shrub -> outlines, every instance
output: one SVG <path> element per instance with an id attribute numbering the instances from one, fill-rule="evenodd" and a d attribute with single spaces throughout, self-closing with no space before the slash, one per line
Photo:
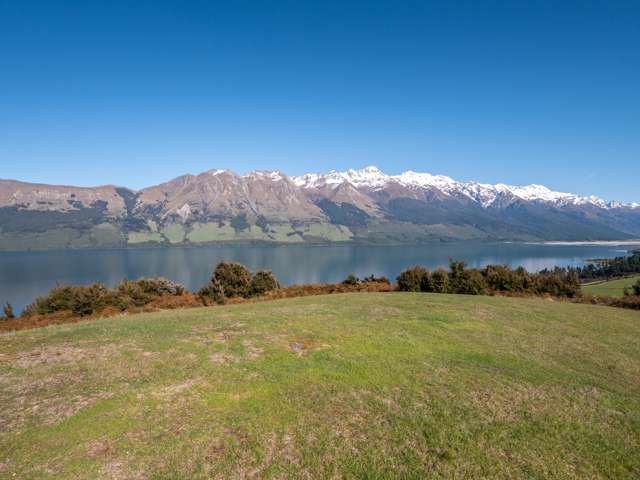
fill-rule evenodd
<path id="1" fill-rule="evenodd" d="M 124 280 L 115 288 L 116 297 L 112 306 L 123 309 L 133 306 L 141 307 L 155 299 L 162 296 L 179 296 L 184 294 L 186 290 L 182 285 L 164 278 L 144 278 L 136 280 Z"/>
<path id="2" fill-rule="evenodd" d="M 199 290 L 198 295 L 205 305 L 210 305 L 214 303 L 220 304 L 224 304 L 226 302 L 226 298 L 224 289 L 221 283 L 217 279 L 213 278 L 208 284 L 204 286 Z"/>
<path id="3" fill-rule="evenodd" d="M 400 291 L 415 292 L 420 292 L 423 278 L 427 273 L 426 269 L 420 266 L 414 266 L 400 273 L 400 274 L 397 278 L 398 288 Z"/>
<path id="4" fill-rule="evenodd" d="M 488 265 L 483 272 L 487 287 L 493 291 L 510 292 L 524 291 L 523 271 L 528 277 L 528 273 L 523 269 L 519 269 L 515 271 L 505 265 Z"/>
<path id="5" fill-rule="evenodd" d="M 447 272 L 444 269 L 440 268 L 431 273 L 431 282 L 434 293 L 449 293 L 449 277 Z"/>
<path id="6" fill-rule="evenodd" d="M 257 271 L 253 276 L 251 284 L 251 291 L 252 295 L 264 295 L 265 293 L 279 288 L 279 284 L 274 274 L 270 271 Z"/>
<path id="7" fill-rule="evenodd" d="M 3 318 L 8 320 L 11 319 L 15 318 L 15 316 L 11 304 L 7 302 L 4 306 L 3 309 L 3 313 L 4 317 Z"/>
<path id="8" fill-rule="evenodd" d="M 250 271 L 241 264 L 233 262 L 223 262 L 218 264 L 210 281 L 198 291 L 198 295 L 206 306 L 215 303 L 221 304 L 225 303 L 227 298 L 238 297 L 248 298 L 252 296 L 263 295 L 280 287 L 274 274 L 270 271 L 259 271 L 252 275 Z"/>
<path id="9" fill-rule="evenodd" d="M 113 296 L 103 284 L 98 283 L 88 286 L 58 286 L 51 290 L 47 296 L 37 298 L 35 302 L 26 308 L 23 315 L 28 316 L 36 314 L 45 315 L 61 311 L 70 311 L 75 315 L 84 316 L 89 315 L 104 308 L 113 301 Z"/>
<path id="10" fill-rule="evenodd" d="M 475 269 L 464 270 L 462 281 L 459 287 L 459 293 L 465 294 L 476 295 L 483 294 L 485 291 L 487 286 L 485 278 L 479 270 Z"/>
<path id="11" fill-rule="evenodd" d="M 553 271 L 545 270 L 539 273 L 535 277 L 535 285 L 532 293 L 543 294 L 547 294 L 560 297 L 574 297 L 580 293 L 580 285 L 578 276 L 575 271 L 556 267 Z"/>
<path id="12" fill-rule="evenodd" d="M 84 316 L 93 314 L 93 313 L 103 309 L 112 302 L 110 302 L 112 296 L 107 288 L 102 284 L 97 283 L 86 287 L 74 287 L 74 291 L 71 303 L 71 310 L 75 315 Z"/>
<path id="13" fill-rule="evenodd" d="M 638 296 L 640 296 L 640 280 L 639 278 L 633 286 L 632 284 L 631 290 L 632 294 Z"/>
<path id="14" fill-rule="evenodd" d="M 57 286 L 50 291 L 48 295 L 37 297 L 35 301 L 24 309 L 23 316 L 44 315 L 59 311 L 71 311 L 71 291 L 72 287 L 68 286 Z"/>
<path id="15" fill-rule="evenodd" d="M 116 288 L 111 290 L 99 283 L 87 286 L 58 286 L 51 290 L 48 295 L 37 298 L 35 302 L 27 307 L 23 313 L 24 316 L 43 315 L 48 315 L 58 312 L 69 311 L 78 316 L 85 316 L 100 312 L 108 308 L 119 310 L 124 310 L 131 307 L 142 307 L 157 298 L 164 296 L 178 296 L 184 294 L 185 290 L 181 285 L 162 278 L 156 279 L 142 279 L 133 281 L 123 280 Z"/>
<path id="16" fill-rule="evenodd" d="M 433 282 L 431 273 L 429 271 L 425 271 L 421 279 L 420 288 L 421 292 L 433 292 L 434 290 Z"/>
<path id="17" fill-rule="evenodd" d="M 146 293 L 156 296 L 161 296 L 165 295 L 178 296 L 186 293 L 186 289 L 180 284 L 162 277 L 155 278 L 143 278 L 136 281 Z"/>
<path id="18" fill-rule="evenodd" d="M 233 262 L 221 262 L 216 268 L 214 272 L 214 280 L 218 281 L 224 292 L 225 297 L 243 297 L 247 298 L 251 296 L 252 276 L 250 272 L 246 267 L 239 263 Z"/>
<path id="19" fill-rule="evenodd" d="M 349 274 L 345 280 L 343 280 L 342 284 L 345 285 L 354 286 L 358 284 L 359 283 L 359 279 L 353 274 Z"/>
<path id="20" fill-rule="evenodd" d="M 465 288 L 464 284 L 465 280 L 465 263 L 462 261 L 457 261 L 450 259 L 449 264 L 449 288 L 452 293 L 464 293 Z"/>
<path id="21" fill-rule="evenodd" d="M 376 277 L 372 274 L 371 276 L 365 277 L 361 280 L 363 284 L 364 283 L 380 283 L 389 284 L 391 283 L 388 278 L 384 276 Z"/>
<path id="22" fill-rule="evenodd" d="M 115 301 L 117 305 L 113 305 L 122 310 L 132 306 L 141 307 L 149 302 L 158 296 L 145 290 L 139 281 L 135 281 L 123 280 L 116 288 L 117 295 Z"/>

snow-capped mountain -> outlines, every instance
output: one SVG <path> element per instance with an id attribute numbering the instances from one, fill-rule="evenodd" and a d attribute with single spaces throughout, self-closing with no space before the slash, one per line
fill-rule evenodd
<path id="1" fill-rule="evenodd" d="M 398 175 L 388 175 L 371 165 L 360 170 L 334 171 L 290 177 L 280 171 L 253 171 L 241 176 L 227 169 L 216 169 L 197 175 L 184 175 L 164 183 L 138 191 L 110 186 L 86 188 L 32 184 L 0 179 L 0 250 L 148 245 L 153 244 L 198 244 L 223 241 L 298 242 L 360 241 L 373 242 L 416 242 L 440 240 L 621 240 L 640 237 L 640 205 L 605 201 L 600 198 L 553 191 L 542 185 L 517 186 L 457 181 L 447 176 L 408 171 Z"/>
<path id="2" fill-rule="evenodd" d="M 325 174 L 313 173 L 292 177 L 293 182 L 300 187 L 306 189 L 312 189 L 328 186 L 337 186 L 343 183 L 348 183 L 357 188 L 374 189 L 382 189 L 393 183 L 408 187 L 425 188 L 429 189 L 434 188 L 449 196 L 463 195 L 485 207 L 490 207 L 500 196 L 509 195 L 521 200 L 529 202 L 543 202 L 558 205 L 591 205 L 603 208 L 636 208 L 638 204 L 622 204 L 618 202 L 606 202 L 598 197 L 592 196 L 585 197 L 574 194 L 553 191 L 542 185 L 513 186 L 500 183 L 494 185 L 475 182 L 459 182 L 447 176 L 407 171 L 399 175 L 387 175 L 375 166 L 371 166 L 358 170 L 350 169 L 344 172 L 332 171 Z"/>

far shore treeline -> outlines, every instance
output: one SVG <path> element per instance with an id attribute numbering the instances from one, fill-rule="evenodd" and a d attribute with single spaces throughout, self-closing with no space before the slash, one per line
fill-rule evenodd
<path id="1" fill-rule="evenodd" d="M 421 266 L 410 267 L 401 273 L 393 285 L 387 278 L 371 276 L 360 279 L 351 274 L 339 284 L 281 286 L 271 271 L 252 272 L 240 263 L 224 262 L 217 265 L 210 280 L 194 294 L 181 285 L 163 278 L 124 280 L 111 289 L 99 283 L 86 286 L 61 285 L 54 288 L 46 295 L 38 298 L 24 309 L 19 319 L 10 304 L 4 304 L 2 318 L 17 328 L 25 328 L 16 322 L 26 322 L 35 326 L 52 323 L 62 323 L 70 319 L 91 316 L 108 316 L 126 312 L 133 313 L 161 309 L 182 308 L 249 301 L 253 299 L 269 299 L 333 293 L 398 291 L 482 295 L 546 296 L 628 308 L 640 309 L 640 279 L 628 290 L 623 298 L 586 296 L 581 291 L 581 283 L 598 279 L 607 279 L 640 273 L 640 249 L 627 256 L 604 260 L 582 267 L 557 268 L 531 273 L 521 267 L 514 269 L 505 265 L 490 265 L 481 269 L 469 268 L 461 261 L 451 260 L 447 270 L 441 268 L 431 271 Z"/>

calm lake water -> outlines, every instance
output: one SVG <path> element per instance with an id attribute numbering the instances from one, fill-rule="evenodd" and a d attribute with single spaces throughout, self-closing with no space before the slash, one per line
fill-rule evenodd
<path id="1" fill-rule="evenodd" d="M 272 269 L 282 284 L 334 282 L 342 281 L 350 272 L 362 277 L 371 274 L 388 276 L 392 280 L 406 267 L 419 264 L 432 268 L 448 265 L 448 258 L 465 260 L 470 267 L 481 267 L 488 264 L 507 264 L 515 267 L 521 265 L 531 272 L 555 266 L 581 265 L 589 258 L 606 258 L 620 256 L 637 247 L 605 245 L 549 245 L 514 243 L 460 243 L 386 246 L 346 245 L 322 246 L 262 246 L 242 245 L 189 248 L 152 248 L 146 249 L 0 253 L 0 302 L 9 301 L 17 311 L 58 284 L 85 284 L 98 281 L 112 286 L 124 278 L 134 279 L 142 277 L 163 276 L 181 283 L 191 290 L 196 290 L 208 280 L 215 265 L 222 260 L 231 260 L 243 263 L 253 270 Z"/>

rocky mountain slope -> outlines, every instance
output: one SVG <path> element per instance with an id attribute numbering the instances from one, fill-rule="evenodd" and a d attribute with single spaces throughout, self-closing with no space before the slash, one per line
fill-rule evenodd
<path id="1" fill-rule="evenodd" d="M 552 191 L 541 185 L 517 186 L 459 182 L 445 176 L 410 171 L 399 175 L 387 175 L 374 167 L 290 177 L 281 172 L 254 172 L 241 176 L 227 170 L 213 170 L 197 175 L 185 175 L 165 183 L 138 191 L 111 186 L 85 188 L 34 184 L 0 179 L 0 250 L 22 250 L 56 248 L 114 247 L 161 244 L 200 244 L 224 241 L 309 242 L 357 241 L 376 242 L 408 242 L 465 239 L 503 240 L 620 240 L 640 237 L 640 205 L 606 202 L 602 199 Z"/>

